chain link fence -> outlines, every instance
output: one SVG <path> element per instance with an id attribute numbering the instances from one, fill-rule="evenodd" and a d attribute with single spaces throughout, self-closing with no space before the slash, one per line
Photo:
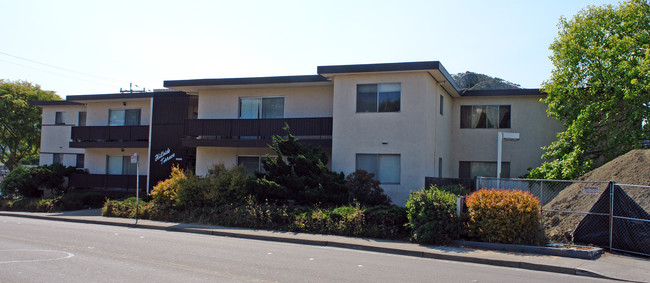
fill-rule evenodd
<path id="1" fill-rule="evenodd" d="M 569 244 L 573 243 L 590 244 L 617 250 L 650 256 L 650 213 L 650 186 L 629 185 L 603 181 L 580 181 L 525 179 L 503 179 L 483 177 L 477 177 L 476 188 L 495 188 L 516 189 L 529 192 L 538 198 L 541 206 L 540 216 L 540 226 L 546 237 L 550 242 Z"/>

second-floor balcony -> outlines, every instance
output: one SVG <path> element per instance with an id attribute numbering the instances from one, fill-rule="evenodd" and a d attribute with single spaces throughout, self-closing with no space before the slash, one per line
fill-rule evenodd
<path id="1" fill-rule="evenodd" d="M 185 129 L 185 135 L 191 137 L 183 140 L 183 144 L 187 146 L 212 146 L 235 147 L 265 147 L 271 142 L 273 135 L 286 136 L 284 129 L 285 124 L 290 127 L 290 132 L 302 142 L 315 145 L 327 147 L 331 147 L 332 137 L 332 117 L 317 117 L 315 118 L 283 118 L 261 119 L 192 119 L 186 120 Z"/>
<path id="2" fill-rule="evenodd" d="M 86 126 L 72 127 L 71 132 L 71 137 L 70 148 L 148 148 L 149 130 L 149 126 L 139 126 Z"/>

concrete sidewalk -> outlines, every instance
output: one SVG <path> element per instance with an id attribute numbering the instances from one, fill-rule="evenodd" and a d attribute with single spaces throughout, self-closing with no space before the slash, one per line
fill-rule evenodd
<path id="1" fill-rule="evenodd" d="M 428 246 L 405 242 L 373 239 L 274 231 L 178 223 L 144 220 L 139 220 L 136 226 L 134 219 L 105 217 L 100 216 L 100 209 L 55 213 L 37 213 L 0 211 L 0 216 L 10 216 L 94 224 L 163 230 L 168 231 L 194 233 L 210 235 L 302 244 L 336 247 L 420 257 L 519 268 L 559 273 L 580 275 L 619 280 L 638 282 L 650 282 L 650 259 L 637 257 L 606 253 L 593 260 L 589 260 L 532 254 L 522 253 L 516 253 L 448 246 Z"/>

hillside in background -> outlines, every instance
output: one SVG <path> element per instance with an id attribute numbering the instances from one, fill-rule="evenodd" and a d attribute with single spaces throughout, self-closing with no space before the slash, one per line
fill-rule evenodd
<path id="1" fill-rule="evenodd" d="M 493 77 L 486 75 L 468 71 L 464 73 L 453 74 L 452 76 L 461 89 L 466 90 L 473 90 L 496 89 L 518 89 L 522 87 L 518 84 L 512 83 L 513 82 L 506 81 L 500 78 Z"/>

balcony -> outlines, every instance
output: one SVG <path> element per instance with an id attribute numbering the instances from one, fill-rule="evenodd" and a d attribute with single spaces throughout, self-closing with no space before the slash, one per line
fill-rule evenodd
<path id="1" fill-rule="evenodd" d="M 94 174 L 72 174 L 69 179 L 69 185 L 76 188 L 84 188 L 107 189 L 112 189 L 135 190 L 137 186 L 135 175 L 116 175 Z M 146 189 L 147 175 L 139 175 L 140 189 Z"/>
<path id="2" fill-rule="evenodd" d="M 186 120 L 185 129 L 185 135 L 191 137 L 183 140 L 183 146 L 203 146 L 236 147 L 265 147 L 272 142 L 272 137 L 276 135 L 282 136 L 286 135 L 283 129 L 285 123 L 289 125 L 291 133 L 304 143 L 325 147 L 331 147 L 332 139 L 332 117 L 320 117 L 316 118 L 294 118 L 260 119 L 194 119 Z"/>
<path id="3" fill-rule="evenodd" d="M 72 141 L 69 146 L 72 148 L 148 148 L 149 126 L 82 126 L 80 127 L 72 127 L 71 132 L 71 137 Z"/>

